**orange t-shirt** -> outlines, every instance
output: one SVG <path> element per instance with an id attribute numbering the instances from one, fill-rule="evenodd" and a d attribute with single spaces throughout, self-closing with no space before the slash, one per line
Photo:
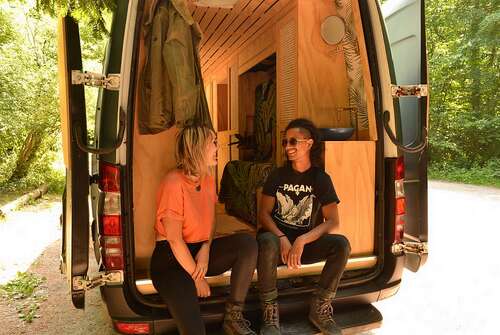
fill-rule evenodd
<path id="1" fill-rule="evenodd" d="M 183 238 L 186 243 L 193 243 L 208 240 L 214 223 L 215 205 L 216 200 L 215 181 L 214 176 L 206 176 L 201 179 L 201 188 L 198 192 L 194 183 L 187 178 L 178 168 L 169 172 L 164 178 L 160 185 L 157 195 L 157 208 L 155 229 L 157 235 L 156 240 L 167 239 L 164 225 L 169 224 L 182 224 L 182 232 Z"/>

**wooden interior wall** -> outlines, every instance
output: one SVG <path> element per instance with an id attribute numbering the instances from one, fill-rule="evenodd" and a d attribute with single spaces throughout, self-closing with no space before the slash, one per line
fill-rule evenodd
<path id="1" fill-rule="evenodd" d="M 224 131 L 229 130 L 229 110 L 228 99 L 229 101 L 228 94 L 228 84 L 217 84 L 216 93 L 217 91 L 217 127 L 218 131 Z"/>
<path id="2" fill-rule="evenodd" d="M 228 68 L 228 73 L 230 92 L 229 96 L 230 116 L 230 132 L 228 141 L 229 161 L 239 159 L 239 151 L 236 145 L 229 145 L 229 143 L 232 143 L 236 141 L 235 135 L 238 134 L 239 116 L 239 98 L 238 89 L 239 85 L 238 78 L 238 64 L 237 57 L 234 57 L 230 62 Z"/>
<path id="3" fill-rule="evenodd" d="M 251 43 L 246 44 L 245 47 L 238 52 L 239 74 L 243 74 L 257 64 L 273 54 L 276 50 L 275 27 L 269 26 L 260 33 L 260 35 L 256 35 L 254 39 L 251 40 Z"/>
<path id="4" fill-rule="evenodd" d="M 348 92 L 349 88 L 344 55 L 341 43 L 333 45 L 326 44 L 321 35 L 321 24 L 328 16 L 337 15 L 337 11 L 331 0 L 317 0 L 313 1 L 298 1 L 298 65 L 298 116 L 309 118 L 319 127 L 339 127 L 349 121 L 349 113 L 341 113 L 342 120 L 338 121 L 337 108 L 349 107 Z"/>
<path id="5" fill-rule="evenodd" d="M 277 143 L 281 143 L 284 130 L 290 121 L 298 117 L 298 98 L 297 94 L 298 80 L 298 46 L 297 42 L 298 30 L 298 14 L 295 9 L 279 22 L 277 30 L 277 88 Z M 276 159 L 277 164 L 282 164 L 284 157 L 282 147 L 278 145 Z"/>
<path id="6" fill-rule="evenodd" d="M 137 89 L 135 99 L 135 115 L 133 150 L 133 196 L 134 206 L 133 210 L 134 224 L 135 263 L 136 269 L 148 269 L 151 255 L 155 245 L 155 234 L 154 227 L 156 215 L 156 194 L 159 185 L 162 179 L 168 171 L 176 166 L 174 150 L 174 146 L 177 129 L 174 127 L 167 131 L 154 135 L 140 135 L 138 129 L 138 115 L 141 104 L 139 91 Z M 139 39 L 137 67 L 141 73 L 145 61 L 144 46 L 143 38 Z M 145 0 L 145 8 L 149 7 L 153 1 L 151 0 Z M 135 84 L 138 88 L 138 77 Z"/>
<path id="7" fill-rule="evenodd" d="M 228 68 L 229 88 L 230 90 L 229 95 L 230 117 L 230 129 L 233 130 L 238 131 L 239 123 L 240 122 L 239 117 L 239 85 L 238 64 L 238 60 L 235 56 L 229 64 Z"/>
<path id="8" fill-rule="evenodd" d="M 218 160 L 217 165 L 217 192 L 220 188 L 220 182 L 222 177 L 223 171 L 226 165 L 229 161 L 238 159 L 238 151 L 233 149 L 233 147 L 228 145 L 234 139 L 234 135 L 238 132 L 235 130 L 229 130 L 225 131 L 218 131 L 217 136 L 219 148 L 217 152 L 217 156 Z"/>
<path id="9" fill-rule="evenodd" d="M 375 141 L 337 141 L 335 142 L 325 142 L 325 169 L 331 178 L 340 201 L 339 208 L 340 232 L 348 238 L 351 244 L 351 256 L 371 255 L 374 251 L 374 231 L 375 177 Z"/>

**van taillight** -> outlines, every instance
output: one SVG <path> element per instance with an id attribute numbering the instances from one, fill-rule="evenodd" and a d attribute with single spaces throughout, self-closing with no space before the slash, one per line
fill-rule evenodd
<path id="1" fill-rule="evenodd" d="M 99 180 L 99 184 L 102 191 L 107 192 L 120 192 L 120 178 L 119 171 L 118 167 L 107 163 L 100 162 L 99 176 L 100 176 Z"/>
<path id="2" fill-rule="evenodd" d="M 118 167 L 107 163 L 100 162 L 100 169 L 99 182 L 100 188 L 104 195 L 104 202 L 101 215 L 101 242 L 104 264 L 107 270 L 119 270 L 123 269 L 123 252 L 121 218 L 121 205 L 120 182 L 120 172 Z"/>
<path id="3" fill-rule="evenodd" d="M 405 173 L 404 162 L 404 157 L 399 157 L 396 162 L 395 181 L 395 213 L 394 236 L 394 243 L 399 243 L 403 240 L 405 219 L 406 205 L 404 190 L 404 177 Z"/>
<path id="4" fill-rule="evenodd" d="M 148 323 L 131 323 L 119 322 L 115 322 L 115 324 L 116 330 L 122 333 L 127 334 L 149 334 L 150 330 L 150 327 Z"/>

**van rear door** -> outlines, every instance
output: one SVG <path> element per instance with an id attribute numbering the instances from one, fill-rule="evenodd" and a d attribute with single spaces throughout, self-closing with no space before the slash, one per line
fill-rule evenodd
<path id="1" fill-rule="evenodd" d="M 66 170 L 66 188 L 63 200 L 63 241 L 61 257 L 61 271 L 66 274 L 70 285 L 73 305 L 77 308 L 84 308 L 84 299 L 85 291 L 82 284 L 87 275 L 88 267 L 89 239 L 89 207 L 88 203 L 89 183 L 89 173 L 88 154 L 78 148 L 76 136 L 78 128 L 82 141 L 86 141 L 87 135 L 84 89 L 82 85 L 72 85 L 72 70 L 82 71 L 82 64 L 78 24 L 71 16 L 60 17 L 58 32 L 58 62 L 61 122 L 64 158 Z"/>
<path id="2" fill-rule="evenodd" d="M 428 112 L 428 98 L 426 91 L 428 81 L 425 30 L 425 7 L 424 0 L 392 0 L 385 3 L 382 8 L 391 49 L 397 85 L 409 85 L 414 88 L 422 88 L 423 91 L 411 92 L 409 96 L 402 96 L 398 99 L 401 118 L 402 145 L 406 148 L 418 148 L 412 152 L 404 152 L 405 174 L 404 188 L 406 199 L 406 217 L 404 238 L 406 259 L 406 267 L 415 272 L 426 262 L 427 257 L 428 224 L 427 191 L 427 174 L 428 148 L 425 144 L 427 140 Z"/>

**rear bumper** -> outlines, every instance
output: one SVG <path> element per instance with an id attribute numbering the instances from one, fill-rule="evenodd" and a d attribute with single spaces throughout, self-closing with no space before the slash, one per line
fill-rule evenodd
<path id="1" fill-rule="evenodd" d="M 382 316 L 370 303 L 390 297 L 396 293 L 400 286 L 400 281 L 388 285 L 382 289 L 371 290 L 366 286 L 366 290 L 360 291 L 360 288 L 348 288 L 340 291 L 334 302 L 336 314 L 340 313 L 336 320 L 343 329 L 345 334 L 349 334 L 380 327 L 382 320 Z M 138 314 L 133 311 L 127 301 L 123 287 L 119 286 L 113 287 L 102 287 L 102 297 L 106 303 L 110 317 L 114 321 L 137 322 L 147 322 L 150 326 L 150 334 L 159 334 L 174 330 L 176 326 L 174 320 L 166 315 L 165 310 L 151 309 L 147 314 Z M 299 295 L 280 298 L 280 311 L 284 316 L 282 324 L 291 329 L 302 329 L 296 334 L 306 334 L 307 322 L 297 323 L 290 322 L 285 320 L 302 320 L 307 313 L 308 304 L 310 297 L 308 293 Z M 223 306 L 210 306 L 208 310 L 203 310 L 203 319 L 208 324 L 219 324 L 223 319 Z M 247 306 L 247 314 L 251 320 L 259 320 L 259 308 L 257 303 L 252 303 Z M 362 309 L 370 312 L 361 314 Z M 294 334 L 292 331 L 286 334 Z"/>
<path id="2" fill-rule="evenodd" d="M 396 294 L 400 287 L 405 257 L 386 257 L 384 270 L 378 277 L 366 283 L 350 287 L 343 287 L 338 293 L 334 301 L 335 311 L 341 309 L 346 310 L 365 307 L 374 302 L 388 298 Z M 136 322 L 146 322 L 150 324 L 151 334 L 159 334 L 176 329 L 175 323 L 164 309 L 145 306 L 132 298 L 127 292 L 126 286 L 103 286 L 100 291 L 107 306 L 108 312 L 113 321 Z M 280 313 L 285 316 L 291 315 L 307 308 L 310 297 L 310 292 L 295 294 L 286 294 L 280 295 Z M 376 312 L 371 313 L 372 317 L 365 320 L 357 315 L 350 326 L 345 325 L 345 333 L 348 334 L 375 328 L 380 326 L 382 319 L 378 320 Z M 216 304 L 203 304 L 202 311 L 204 321 L 208 324 L 216 324 L 222 322 L 224 309 L 222 303 Z M 258 320 L 260 314 L 258 301 L 252 300 L 246 306 L 246 314 L 252 319 Z M 299 315 L 308 315 L 303 313 Z"/>

